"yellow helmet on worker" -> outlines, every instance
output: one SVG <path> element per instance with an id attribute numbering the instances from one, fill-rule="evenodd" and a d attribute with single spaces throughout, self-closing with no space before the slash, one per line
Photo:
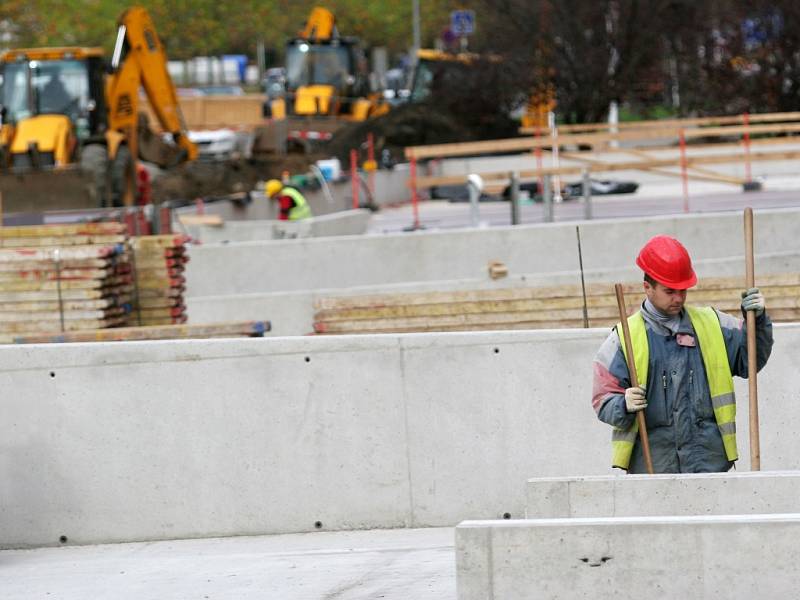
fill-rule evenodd
<path id="1" fill-rule="evenodd" d="M 266 182 L 265 187 L 265 192 L 268 198 L 272 198 L 272 197 L 283 189 L 283 185 L 281 181 L 276 179 L 271 179 Z"/>

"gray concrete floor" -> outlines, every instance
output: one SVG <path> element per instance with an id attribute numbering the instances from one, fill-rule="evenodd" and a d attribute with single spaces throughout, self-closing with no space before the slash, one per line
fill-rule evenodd
<path id="1" fill-rule="evenodd" d="M 454 532 L 452 528 L 358 531 L 169 541 L 0 551 L 0 597 L 4 600 L 38 599 L 59 600 L 160 600 L 181 599 L 338 600 L 375 599 L 398 600 L 455 600 Z"/>

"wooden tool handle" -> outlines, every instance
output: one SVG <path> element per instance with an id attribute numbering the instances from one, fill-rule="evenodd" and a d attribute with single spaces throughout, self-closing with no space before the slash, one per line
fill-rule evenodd
<path id="1" fill-rule="evenodd" d="M 760 472 L 760 441 L 757 384 L 757 354 L 756 331 L 756 314 L 752 311 L 746 311 L 747 339 L 748 368 L 749 406 L 749 427 L 751 470 Z M 753 208 L 747 207 L 744 212 L 745 257 L 746 261 L 746 285 L 748 289 L 755 287 L 754 261 L 753 224 Z"/>
<path id="2" fill-rule="evenodd" d="M 623 338 L 626 350 L 629 375 L 632 387 L 639 386 L 627 317 L 627 314 L 622 284 L 616 283 L 615 289 L 623 334 Z M 646 466 L 649 474 L 654 474 L 644 411 L 637 411 L 636 418 Z"/>

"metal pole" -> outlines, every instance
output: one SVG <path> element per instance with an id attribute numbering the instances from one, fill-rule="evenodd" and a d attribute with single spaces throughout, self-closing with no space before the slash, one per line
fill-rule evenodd
<path id="1" fill-rule="evenodd" d="M 580 230 L 579 226 L 576 226 L 577 243 L 579 263 L 583 304 L 583 318 L 584 328 L 589 328 L 588 308 L 585 284 L 583 261 L 582 260 L 582 251 L 580 234 Z"/>
<path id="2" fill-rule="evenodd" d="M 351 187 L 352 203 L 352 209 L 359 209 L 359 186 L 357 168 L 358 159 L 356 150 L 351 148 L 350 155 Z"/>
<path id="3" fill-rule="evenodd" d="M 420 11 L 419 0 L 412 0 L 413 38 L 413 48 L 412 63 L 415 64 L 417 57 L 417 52 L 421 47 Z"/>
<path id="4" fill-rule="evenodd" d="M 582 187 L 584 207 L 584 216 L 586 220 L 592 220 L 592 198 L 590 174 L 588 169 L 584 169 L 582 175 Z"/>
<path id="5" fill-rule="evenodd" d="M 60 323 L 60 329 L 63 334 L 65 330 L 64 307 L 63 300 L 61 278 L 61 268 L 60 249 L 56 248 L 53 253 L 56 273 L 56 281 Z"/>
<path id="6" fill-rule="evenodd" d="M 687 167 L 686 146 L 684 130 L 680 128 L 679 135 L 680 165 L 683 188 L 683 213 L 689 213 L 689 201 L 688 180 Z"/>
<path id="7" fill-rule="evenodd" d="M 510 193 L 511 215 L 511 225 L 517 225 L 520 223 L 519 186 L 519 173 L 515 171 L 510 174 Z"/>
<path id="8" fill-rule="evenodd" d="M 420 225 L 418 201 L 417 178 L 416 176 L 417 168 L 416 158 L 412 156 L 410 160 L 410 179 L 411 195 L 413 214 L 413 230 L 417 230 L 420 229 Z"/>
<path id="9" fill-rule="evenodd" d="M 556 169 L 560 167 L 558 132 L 555 118 L 555 114 L 551 111 L 548 115 L 548 119 L 551 132 L 552 145 L 551 149 L 552 165 Z M 555 175 L 554 178 L 553 197 L 555 202 L 562 202 L 563 199 L 561 195 L 561 181 L 559 175 Z"/>
<path id="10" fill-rule="evenodd" d="M 468 184 L 469 197 L 470 203 L 470 218 L 472 227 L 478 227 L 479 223 L 479 202 L 481 191 L 474 185 Z"/>
<path id="11" fill-rule="evenodd" d="M 553 222 L 554 218 L 553 211 L 553 199 L 552 195 L 551 178 L 549 174 L 544 177 L 543 197 L 544 207 L 544 218 L 545 222 Z"/>

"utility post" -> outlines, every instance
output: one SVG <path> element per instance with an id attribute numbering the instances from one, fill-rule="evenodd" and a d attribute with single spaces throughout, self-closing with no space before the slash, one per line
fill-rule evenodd
<path id="1" fill-rule="evenodd" d="M 510 193 L 511 215 L 511 225 L 518 225 L 520 222 L 520 215 L 519 194 L 520 190 L 519 183 L 519 173 L 515 171 L 510 173 Z"/>
<path id="2" fill-rule="evenodd" d="M 412 16 L 413 38 L 413 46 L 411 59 L 413 64 L 416 63 L 418 51 L 421 47 L 420 11 L 419 0 L 412 0 Z"/>
<path id="3" fill-rule="evenodd" d="M 553 222 L 554 220 L 552 185 L 551 175 L 546 175 L 544 178 L 543 194 L 544 212 L 544 222 Z"/>
<path id="4" fill-rule="evenodd" d="M 587 168 L 582 170 L 582 188 L 584 207 L 584 217 L 587 221 L 592 219 L 592 203 L 591 205 L 592 198 L 590 174 Z"/>

